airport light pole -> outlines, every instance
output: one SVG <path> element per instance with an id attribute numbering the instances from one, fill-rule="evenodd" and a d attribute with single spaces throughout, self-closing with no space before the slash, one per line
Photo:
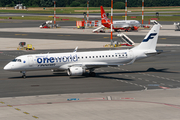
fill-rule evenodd
<path id="1" fill-rule="evenodd" d="M 54 0 L 54 29 L 56 25 L 56 1 Z"/>
<path id="2" fill-rule="evenodd" d="M 112 32 L 113 22 L 113 0 L 111 0 L 111 45 L 113 45 L 113 36 L 112 34 L 113 30 Z"/>
<path id="3" fill-rule="evenodd" d="M 87 2 L 87 22 L 86 26 L 88 26 L 89 20 L 89 0 Z"/>
<path id="4" fill-rule="evenodd" d="M 127 20 L 127 0 L 125 0 L 125 20 Z"/>
<path id="5" fill-rule="evenodd" d="M 144 0 L 142 0 L 142 24 L 143 26 L 144 16 Z"/>

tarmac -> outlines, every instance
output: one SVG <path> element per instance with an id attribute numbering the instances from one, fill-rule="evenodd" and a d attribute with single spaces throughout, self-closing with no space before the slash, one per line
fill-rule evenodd
<path id="1" fill-rule="evenodd" d="M 0 104 L 0 119 L 7 120 L 35 120 L 33 119 L 46 120 L 68 119 L 75 120 L 85 120 L 83 119 L 90 120 L 95 119 L 104 120 L 108 120 L 123 119 L 130 120 L 134 119 L 139 120 L 145 120 L 143 119 L 150 120 L 179 120 L 180 116 L 179 111 L 180 113 L 180 103 L 179 99 L 180 99 L 179 89 L 171 89 L 169 90 L 148 90 L 140 91 L 122 92 L 100 93 L 78 94 L 64 94 L 46 95 L 22 97 L 16 97 L 0 98 L 1 103 Z"/>
<path id="2" fill-rule="evenodd" d="M 3 32 L 9 32 L 14 33 L 15 36 L 12 37 L 18 37 L 16 38 L 8 38 L 9 35 L 7 35 L 3 38 L 2 36 L 0 39 L 1 44 L 0 45 L 0 50 L 13 50 L 17 48 L 19 46 L 13 46 L 15 45 L 10 43 L 18 43 L 24 41 L 22 42 L 30 43 L 36 47 L 34 48 L 41 49 L 66 49 L 73 49 L 77 46 L 80 48 L 101 48 L 107 44 L 109 44 L 109 42 L 103 41 L 95 41 L 91 42 L 90 40 L 88 41 L 86 41 L 86 36 L 87 34 L 87 39 L 91 38 L 91 35 L 105 36 L 110 35 L 110 30 L 106 30 L 106 33 L 94 33 L 92 32 L 93 28 L 87 29 L 78 29 L 74 26 L 68 26 L 57 29 L 41 29 L 37 27 L 35 27 L 29 28 L 31 27 L 25 28 L 1 28 L 0 31 Z M 169 36 L 176 36 L 174 37 L 180 36 L 179 32 L 174 30 L 175 29 L 169 29 L 175 27 L 172 25 L 163 25 L 162 30 L 161 28 L 159 36 L 163 37 L 164 36 L 168 37 Z M 58 38 L 55 39 L 57 40 L 53 40 L 45 39 L 47 37 L 42 38 L 40 41 L 37 39 L 28 39 L 28 34 L 32 34 L 30 33 L 43 34 L 43 36 L 46 36 L 46 34 L 57 34 Z M 139 32 L 121 32 L 127 35 L 136 36 L 140 36 L 140 35 L 145 37 L 145 36 L 149 31 L 149 29 L 141 29 L 137 31 Z M 73 34 L 77 35 L 80 34 L 79 36 L 76 36 L 77 40 L 59 39 L 63 36 L 67 36 L 66 37 L 73 35 Z M 158 46 L 180 46 L 180 44 L 175 43 L 177 44 L 171 43 L 173 44 L 158 44 Z M 83 36 L 84 40 L 85 41 L 79 41 L 78 38 L 80 39 L 82 38 L 81 35 Z M 117 38 L 117 34 L 119 33 L 114 33 L 115 38 Z M 21 37 L 21 36 L 26 38 L 18 38 Z M 108 41 L 110 41 L 110 36 L 109 39 Z M 169 33 L 170 31 L 170 34 L 166 34 Z M 61 35 L 64 34 L 66 35 Z"/>
<path id="3" fill-rule="evenodd" d="M 87 41 L 67 39 L 31 39 L 26 36 L 22 34 L 37 33 L 42 33 L 46 34 L 55 33 L 67 35 L 79 34 L 79 36 L 86 34 L 88 39 L 97 33 L 92 33 L 92 29 L 77 29 L 69 27 L 57 29 L 39 29 L 38 27 L 20 28 L 1 28 L 0 31 L 5 33 L 12 32 L 15 34 L 21 33 L 21 35 L 16 35 L 16 38 L 9 37 L 1 37 L 0 40 L 1 44 L 0 45 L 0 84 L 0 119 L 7 120 L 32 120 L 36 119 L 45 120 L 69 119 L 74 120 L 90 120 L 94 119 L 107 120 L 121 119 L 130 120 L 134 119 L 141 120 L 179 120 L 180 116 L 180 97 L 179 62 L 180 48 L 179 50 L 180 40 L 173 38 L 180 35 L 178 31 L 174 31 L 174 26 L 167 25 L 163 25 L 162 30 L 160 30 L 160 37 L 172 39 L 167 45 L 166 39 L 161 39 L 161 43 L 156 48 L 165 51 L 162 54 L 146 59 L 137 62 L 130 66 L 123 66 L 119 68 L 109 67 L 111 68 L 100 68 L 96 70 L 97 77 L 93 78 L 89 77 L 76 77 L 70 78 L 64 73 L 53 74 L 48 71 L 36 72 L 28 73 L 27 79 L 22 79 L 20 74 L 3 71 L 3 66 L 10 60 L 19 55 L 26 54 L 53 52 L 64 52 L 73 50 L 78 45 L 80 49 L 79 51 L 110 49 L 102 46 L 110 42 L 105 41 L 101 41 L 102 38 L 96 41 L 92 40 Z M 37 46 L 35 51 L 16 51 L 17 43 L 22 42 L 22 40 Z M 149 30 L 143 30 L 141 29 L 137 32 L 126 32 L 125 35 L 131 35 L 138 38 L 145 35 Z M 109 35 L 108 31 L 104 34 L 98 33 L 100 36 Z M 114 49 L 125 49 L 123 48 L 111 48 Z M 25 36 L 24 38 L 20 38 L 20 36 Z"/>

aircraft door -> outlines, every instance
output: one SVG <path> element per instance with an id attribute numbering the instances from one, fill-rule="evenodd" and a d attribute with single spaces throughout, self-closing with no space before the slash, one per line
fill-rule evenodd
<path id="1" fill-rule="evenodd" d="M 134 54 L 132 50 L 129 50 L 129 54 L 131 60 L 132 59 L 134 58 Z"/>
<path id="2" fill-rule="evenodd" d="M 33 65 L 33 57 L 32 56 L 28 56 L 28 61 L 29 67 L 32 67 Z"/>

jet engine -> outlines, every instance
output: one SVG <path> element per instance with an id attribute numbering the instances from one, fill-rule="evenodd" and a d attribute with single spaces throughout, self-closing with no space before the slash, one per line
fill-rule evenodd
<path id="1" fill-rule="evenodd" d="M 84 73 L 84 69 L 81 67 L 70 67 L 69 69 L 68 67 L 67 74 L 70 76 L 80 76 Z"/>
<path id="2" fill-rule="evenodd" d="M 139 27 L 134 26 L 130 29 L 133 30 L 138 30 Z"/>

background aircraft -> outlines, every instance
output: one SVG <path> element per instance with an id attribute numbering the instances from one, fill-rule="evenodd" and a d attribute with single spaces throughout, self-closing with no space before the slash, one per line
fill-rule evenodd
<path id="1" fill-rule="evenodd" d="M 157 53 L 156 48 L 157 41 L 158 39 L 158 35 L 160 27 L 160 23 L 156 23 L 152 28 L 141 43 L 137 46 L 131 49 L 123 50 L 114 50 L 104 51 L 82 52 L 77 52 L 77 47 L 74 52 L 64 53 L 33 54 L 19 56 L 7 64 L 4 68 L 4 70 L 11 71 L 19 71 L 24 74 L 22 76 L 24 79 L 26 76 L 25 72 L 26 73 L 27 71 L 46 70 L 58 71 L 62 70 L 66 70 L 68 75 L 72 76 L 75 75 L 82 75 L 86 72 L 88 71 L 90 76 L 95 76 L 96 74 L 92 71 L 97 68 L 111 66 L 117 66 L 131 64 L 136 60 L 143 58 L 145 58 L 155 53 L 156 54 Z"/>
<path id="2" fill-rule="evenodd" d="M 118 21 L 113 21 L 113 29 L 116 31 L 120 30 L 124 30 L 127 31 L 131 29 L 132 30 L 138 30 L 138 28 L 142 25 L 138 22 L 140 21 L 134 20 L 120 20 Z M 108 18 L 103 8 L 103 6 L 99 7 L 101 8 L 101 21 L 102 25 L 103 25 L 108 28 L 111 28 L 111 22 Z"/>

